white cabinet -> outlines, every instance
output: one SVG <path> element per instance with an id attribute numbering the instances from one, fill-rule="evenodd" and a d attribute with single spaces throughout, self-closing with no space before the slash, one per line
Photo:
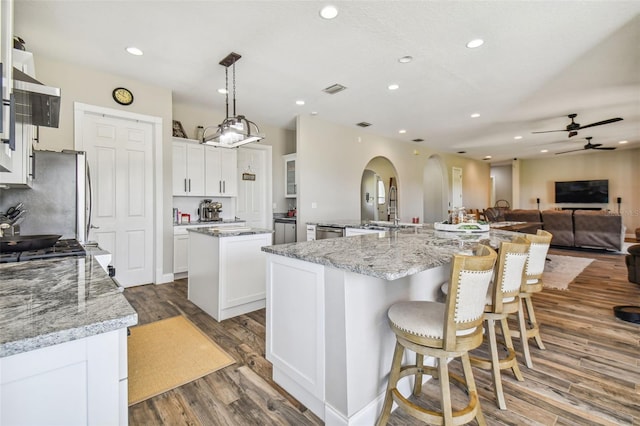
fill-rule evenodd
<path id="1" fill-rule="evenodd" d="M 188 299 L 219 321 L 264 308 L 266 304 L 266 270 L 265 253 L 261 252 L 261 247 L 271 245 L 272 233 L 220 237 L 192 232 L 189 237 L 189 251 L 193 253 L 189 258 Z"/>
<path id="2" fill-rule="evenodd" d="M 237 150 L 233 149 L 205 146 L 205 188 L 206 196 L 237 196 Z"/>
<path id="3" fill-rule="evenodd" d="M 123 328 L 117 330 L 1 358 L 0 365 L 0 424 L 6 425 L 85 424 L 126 425 L 128 421 L 128 411 L 127 396 L 128 388 L 127 351 L 127 329 Z"/>
<path id="4" fill-rule="evenodd" d="M 296 242 L 296 222 L 275 222 L 274 226 L 275 228 L 274 244 L 282 244 L 287 243 Z"/>
<path id="5" fill-rule="evenodd" d="M 30 187 L 33 179 L 33 144 L 36 138 L 37 127 L 30 124 L 24 123 L 15 123 L 15 150 L 13 154 L 12 168 L 11 172 L 0 172 L 0 184 L 9 185 L 15 187 Z"/>
<path id="6" fill-rule="evenodd" d="M 10 147 L 9 141 L 13 135 L 11 133 L 11 114 L 15 119 L 15 108 L 12 109 L 8 104 L 11 100 L 13 89 L 12 72 L 13 68 L 12 61 L 13 37 L 13 0 L 4 0 L 0 2 L 0 61 L 2 65 L 2 75 L 0 79 L 2 87 L 1 94 L 2 101 L 0 107 L 1 111 L 0 130 L 0 139 L 3 141 L 0 144 L 0 171 L 7 172 L 12 170 L 13 166 L 12 162 L 13 151 Z"/>
<path id="7" fill-rule="evenodd" d="M 173 196 L 205 196 L 204 186 L 205 166 L 204 146 L 195 141 L 187 142 L 174 138 L 173 141 Z"/>
<path id="8" fill-rule="evenodd" d="M 296 198 L 297 196 L 296 164 L 296 160 L 297 154 L 293 154 L 283 155 L 284 162 L 285 180 L 285 198 Z"/>

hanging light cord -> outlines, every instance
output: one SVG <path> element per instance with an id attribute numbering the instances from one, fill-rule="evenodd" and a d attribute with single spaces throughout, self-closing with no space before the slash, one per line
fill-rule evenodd
<path id="1" fill-rule="evenodd" d="M 232 66 L 233 66 L 233 116 L 236 117 L 236 88 L 235 69 L 235 60 Z"/>

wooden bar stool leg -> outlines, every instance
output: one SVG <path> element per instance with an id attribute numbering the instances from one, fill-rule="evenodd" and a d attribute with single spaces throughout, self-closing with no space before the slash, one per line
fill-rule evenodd
<path id="1" fill-rule="evenodd" d="M 524 381 L 524 379 L 519 368 L 517 361 L 515 358 L 515 350 L 511 336 L 507 318 L 500 319 L 502 334 L 504 338 L 506 347 L 509 352 L 510 357 L 512 353 L 514 356 L 514 361 L 511 367 L 514 375 L 518 381 Z"/>
<path id="2" fill-rule="evenodd" d="M 453 425 L 453 417 L 451 399 L 448 366 L 446 357 L 437 359 L 441 394 L 441 401 L 444 425 Z"/>
<path id="3" fill-rule="evenodd" d="M 388 384 L 383 407 L 380 417 L 377 422 L 377 426 L 383 426 L 387 424 L 390 416 L 393 403 L 392 395 L 392 391 L 397 385 L 398 379 L 399 381 L 400 372 L 404 350 L 403 346 L 398 342 L 396 342 Z"/>
<path id="4" fill-rule="evenodd" d="M 416 352 L 416 367 L 418 372 L 415 375 L 415 380 L 413 394 L 416 397 L 420 395 L 422 388 L 423 375 L 422 372 L 424 357 L 425 356 Z"/>
<path id="5" fill-rule="evenodd" d="M 531 297 L 526 297 L 524 301 L 527 311 L 529 321 L 531 324 L 532 330 L 534 330 L 532 336 L 536 340 L 537 346 L 541 349 L 546 349 L 543 344 L 541 338 L 539 331 L 539 326 L 536 320 L 533 306 L 533 302 Z"/>
<path id="6" fill-rule="evenodd" d="M 461 360 L 470 400 L 470 405 L 474 405 L 474 402 L 477 409 L 476 414 L 476 420 L 479 426 L 486 426 L 486 424 L 481 408 L 478 394 L 474 378 L 473 376 L 471 364 L 468 352 L 461 354 Z"/>
<path id="7" fill-rule="evenodd" d="M 489 343 L 491 355 L 491 367 L 494 384 L 494 391 L 498 407 L 503 410 L 506 410 L 506 404 L 503 392 L 500 368 L 500 360 L 498 355 L 497 342 L 495 328 L 495 321 L 490 318 L 486 318 L 487 325 L 487 329 L 489 336 Z"/>
<path id="8" fill-rule="evenodd" d="M 518 315 L 519 331 L 519 336 L 521 343 L 526 364 L 528 368 L 532 368 L 532 364 L 531 357 L 528 344 L 528 338 L 527 334 L 526 321 L 524 315 L 524 310 L 523 305 L 522 298 L 520 298 L 519 303 Z"/>

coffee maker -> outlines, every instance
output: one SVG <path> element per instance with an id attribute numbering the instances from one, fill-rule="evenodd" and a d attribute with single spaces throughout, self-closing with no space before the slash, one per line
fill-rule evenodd
<path id="1" fill-rule="evenodd" d="M 210 199 L 205 199 L 200 203 L 199 208 L 199 218 L 200 222 L 206 222 L 219 221 L 223 220 L 219 217 L 219 213 L 222 212 L 222 204 L 219 202 L 214 202 Z"/>

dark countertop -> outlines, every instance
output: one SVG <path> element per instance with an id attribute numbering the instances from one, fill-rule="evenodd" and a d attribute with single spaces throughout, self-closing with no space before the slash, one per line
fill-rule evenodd
<path id="1" fill-rule="evenodd" d="M 136 325 L 138 321 L 137 313 L 119 290 L 115 283 L 102 268 L 93 256 L 86 255 L 0 264 L 0 358 Z"/>
<path id="2" fill-rule="evenodd" d="M 295 223 L 297 222 L 297 218 L 295 217 L 275 217 L 274 220 L 274 222 L 287 223 Z"/>

